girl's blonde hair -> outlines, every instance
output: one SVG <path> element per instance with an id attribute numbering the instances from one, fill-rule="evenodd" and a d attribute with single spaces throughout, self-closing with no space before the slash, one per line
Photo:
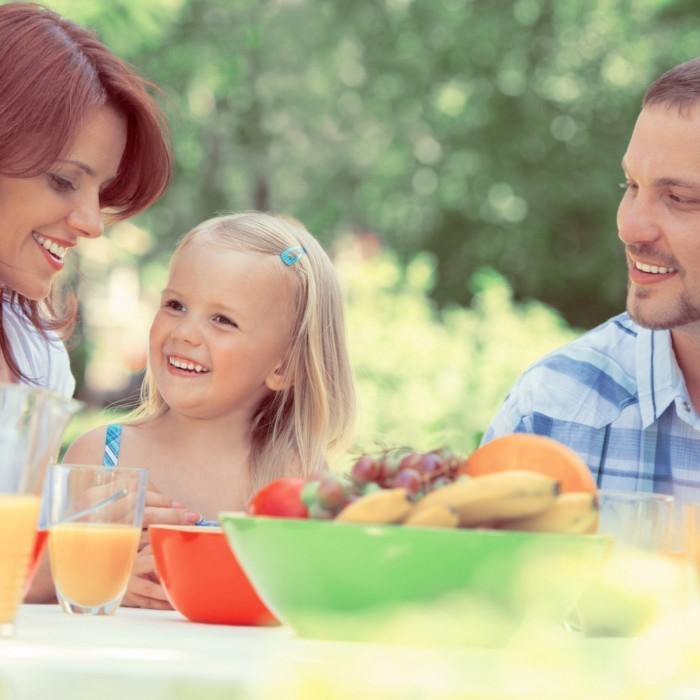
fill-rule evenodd
<path id="1" fill-rule="evenodd" d="M 291 342 L 284 365 L 284 388 L 267 396 L 258 408 L 253 419 L 249 464 L 251 492 L 281 476 L 306 475 L 327 467 L 327 457 L 340 451 L 349 444 L 355 417 L 355 387 L 347 349 L 341 291 L 333 264 L 315 238 L 294 218 L 257 212 L 244 212 L 210 218 L 181 237 L 171 258 L 171 267 L 186 251 L 188 242 L 202 234 L 235 251 L 269 254 L 278 258 L 280 267 L 296 278 L 295 318 Z M 141 391 L 141 407 L 131 416 L 138 421 L 164 413 L 167 408 L 148 368 Z M 292 264 L 286 265 L 280 256 L 284 251 L 302 245 L 305 252 Z"/>

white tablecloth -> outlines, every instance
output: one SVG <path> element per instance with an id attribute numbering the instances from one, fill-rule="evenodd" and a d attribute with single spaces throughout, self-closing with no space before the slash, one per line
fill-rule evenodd
<path id="1" fill-rule="evenodd" d="M 113 617 L 69 616 L 57 606 L 24 605 L 19 611 L 15 638 L 0 640 L 0 700 L 126 700 L 263 698 L 273 700 L 362 700 L 374 698 L 476 700 L 526 699 L 627 700 L 689 700 L 700 697 L 700 674 L 696 676 L 691 654 L 655 638 L 588 640 L 562 630 L 548 638 L 533 639 L 509 649 L 430 649 L 328 642 L 298 639 L 288 628 L 255 628 L 193 624 L 177 613 L 120 608 Z"/>

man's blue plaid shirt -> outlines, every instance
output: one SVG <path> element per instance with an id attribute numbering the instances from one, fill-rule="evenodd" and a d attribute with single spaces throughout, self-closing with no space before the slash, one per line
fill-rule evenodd
<path id="1" fill-rule="evenodd" d="M 669 331 L 652 331 L 639 326 L 624 312 L 535 363 L 519 378 L 486 431 L 482 442 L 507 433 L 526 432 L 549 436 L 573 448 L 589 466 L 600 488 L 667 493 L 675 496 L 677 504 L 700 501 L 700 417 L 690 402 L 685 382 L 674 355 Z"/>

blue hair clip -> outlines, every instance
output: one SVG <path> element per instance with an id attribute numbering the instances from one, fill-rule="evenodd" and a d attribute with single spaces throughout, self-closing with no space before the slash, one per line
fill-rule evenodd
<path id="1" fill-rule="evenodd" d="M 284 263 L 288 266 L 292 265 L 303 256 L 307 252 L 305 248 L 301 245 L 297 245 L 289 248 L 284 251 L 280 254 L 280 257 Z"/>

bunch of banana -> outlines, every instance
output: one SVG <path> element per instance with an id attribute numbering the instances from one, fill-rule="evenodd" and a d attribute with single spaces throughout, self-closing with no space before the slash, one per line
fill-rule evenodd
<path id="1" fill-rule="evenodd" d="M 443 528 L 493 526 L 508 530 L 578 534 L 596 533 L 598 524 L 598 504 L 596 494 L 581 492 L 560 494 L 558 482 L 537 472 L 521 470 L 509 470 L 471 478 L 461 479 L 430 492 L 415 503 L 405 488 L 380 489 L 361 497 L 344 508 L 336 517 L 337 521 L 371 524 L 403 524 L 409 526 L 427 526 Z"/>
<path id="2" fill-rule="evenodd" d="M 454 508 L 445 504 L 439 504 L 418 510 L 410 498 L 408 490 L 401 488 L 375 490 L 363 496 L 351 503 L 341 510 L 335 518 L 336 521 L 369 524 L 394 524 L 403 523 L 404 525 L 452 528 L 458 527 L 460 519 Z"/>
<path id="3" fill-rule="evenodd" d="M 597 532 L 599 517 L 598 501 L 595 494 L 587 492 L 574 492 L 559 495 L 549 507 L 533 515 L 507 520 L 501 524 L 503 529 L 536 532 L 550 532 L 574 534 L 592 534 Z"/>
<path id="4" fill-rule="evenodd" d="M 413 506 L 415 514 L 439 505 L 451 507 L 458 514 L 460 527 L 471 527 L 486 526 L 506 520 L 531 516 L 547 509 L 553 504 L 559 493 L 559 484 L 555 480 L 536 472 L 521 470 L 509 470 L 466 479 L 461 479 L 428 493 Z"/>
<path id="5" fill-rule="evenodd" d="M 336 521 L 372 524 L 388 524 L 402 522 L 413 508 L 413 504 L 409 497 L 409 492 L 403 488 L 393 488 L 391 489 L 383 489 L 371 492 L 354 501 L 342 509 L 335 518 Z"/>

